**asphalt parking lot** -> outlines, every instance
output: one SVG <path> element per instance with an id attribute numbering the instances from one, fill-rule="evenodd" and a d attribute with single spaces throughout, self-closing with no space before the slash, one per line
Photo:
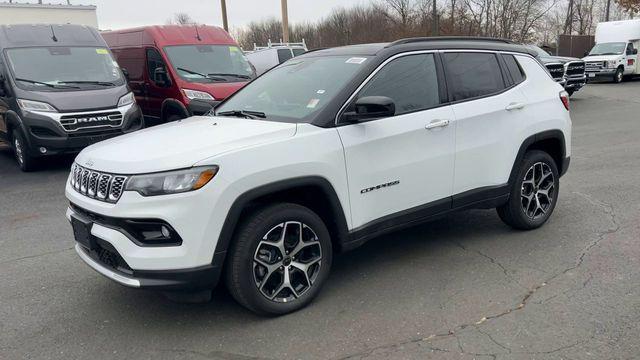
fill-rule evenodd
<path id="1" fill-rule="evenodd" d="M 319 359 L 638 359 L 640 350 L 640 80 L 619 84 L 592 84 L 572 98 L 573 150 L 570 172 L 561 180 L 560 200 L 552 218 L 542 229 L 524 233 L 506 228 L 493 210 L 473 211 L 456 214 L 422 226 L 376 239 L 359 249 L 338 257 L 327 285 L 314 303 L 304 310 L 279 318 L 261 318 L 238 306 L 222 288 L 217 291 L 212 302 L 203 304 L 176 304 L 155 293 L 126 289 L 102 277 L 82 263 L 73 250 L 72 230 L 64 217 L 66 206 L 63 189 L 72 158 L 55 160 L 38 173 L 21 174 L 7 147 L 0 147 L 0 359 L 271 359 L 290 358 Z"/>

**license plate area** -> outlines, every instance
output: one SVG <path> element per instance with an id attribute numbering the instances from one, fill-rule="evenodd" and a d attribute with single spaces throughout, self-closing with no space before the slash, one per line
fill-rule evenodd
<path id="1" fill-rule="evenodd" d="M 71 215 L 71 222 L 73 230 L 75 241 L 84 247 L 91 250 L 95 249 L 96 245 L 95 241 L 91 233 L 91 228 L 93 224 L 89 221 L 83 220 Z"/>
<path id="2" fill-rule="evenodd" d="M 588 77 L 592 78 L 595 77 L 596 74 L 594 73 L 588 73 Z"/>

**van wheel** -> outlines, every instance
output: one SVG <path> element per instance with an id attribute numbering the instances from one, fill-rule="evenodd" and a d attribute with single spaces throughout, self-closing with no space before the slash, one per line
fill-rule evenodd
<path id="1" fill-rule="evenodd" d="M 265 315 L 281 315 L 298 310 L 309 304 L 318 294 L 329 274 L 332 261 L 332 246 L 329 232 L 320 217 L 307 208 L 296 204 L 284 203 L 264 207 L 252 213 L 237 229 L 226 268 L 226 283 L 232 296 L 243 306 L 257 313 Z"/>
<path id="2" fill-rule="evenodd" d="M 623 68 L 618 68 L 615 73 L 613 78 L 613 82 L 616 83 L 621 83 L 624 79 L 624 72 Z"/>
<path id="3" fill-rule="evenodd" d="M 21 130 L 15 130 L 12 132 L 11 141 L 12 149 L 13 149 L 16 160 L 20 168 L 24 172 L 29 172 L 35 170 L 37 165 L 37 161 L 34 157 L 30 156 L 27 152 L 27 144 Z"/>
<path id="4" fill-rule="evenodd" d="M 551 215 L 557 202 L 559 187 L 559 174 L 554 160 L 546 152 L 535 150 L 526 153 L 518 171 L 517 178 L 511 186 L 509 201 L 505 204 L 497 208 L 498 216 L 508 225 L 519 230 L 529 230 L 537 228 L 543 225 Z"/>

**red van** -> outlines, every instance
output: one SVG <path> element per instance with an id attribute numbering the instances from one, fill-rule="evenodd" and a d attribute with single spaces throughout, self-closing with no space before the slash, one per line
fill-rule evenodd
<path id="1" fill-rule="evenodd" d="M 210 26 L 194 26 L 168 25 L 142 27 L 138 28 L 103 32 L 102 35 L 111 49 L 119 65 L 129 80 L 129 84 L 144 115 L 147 124 L 158 124 L 207 113 L 212 107 L 232 94 L 254 78 L 255 71 L 237 44 L 229 34 L 221 28 Z"/>

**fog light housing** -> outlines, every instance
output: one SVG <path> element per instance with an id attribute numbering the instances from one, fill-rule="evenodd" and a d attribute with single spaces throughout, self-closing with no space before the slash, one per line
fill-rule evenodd
<path id="1" fill-rule="evenodd" d="M 136 243 L 142 246 L 178 246 L 182 244 L 182 240 L 176 231 L 168 224 L 160 220 L 139 220 L 126 220 L 125 223 L 124 229 Z"/>
<path id="2" fill-rule="evenodd" d="M 45 154 L 47 153 L 47 149 L 45 147 L 41 147 L 40 146 L 39 151 L 41 154 Z"/>

